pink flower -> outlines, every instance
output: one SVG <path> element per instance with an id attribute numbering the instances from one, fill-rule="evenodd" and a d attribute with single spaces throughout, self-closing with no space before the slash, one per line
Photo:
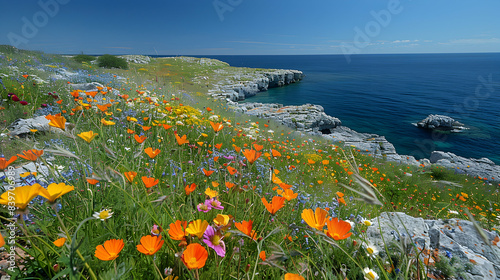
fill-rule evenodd
<path id="1" fill-rule="evenodd" d="M 24 101 L 20 101 L 20 104 L 26 106 L 24 105 L 28 105 L 28 102 L 23 100 Z"/>
<path id="2" fill-rule="evenodd" d="M 20 100 L 16 95 L 12 95 L 11 98 L 12 100 L 16 102 L 20 101 Z"/>
<path id="3" fill-rule="evenodd" d="M 211 198 L 211 199 L 205 201 L 205 204 L 209 205 L 212 209 L 222 210 L 225 208 L 220 204 L 222 203 L 215 198 Z"/>
<path id="4" fill-rule="evenodd" d="M 197 205 L 197 207 L 198 211 L 206 213 L 210 211 L 213 208 L 209 205 L 211 204 L 207 204 L 208 199 L 207 201 L 204 202 L 206 203 L 201 203 Z"/>
<path id="5" fill-rule="evenodd" d="M 209 247 L 213 249 L 220 257 L 224 257 L 226 252 L 225 244 L 223 240 L 222 234 L 214 229 L 213 227 L 209 225 L 205 231 L 203 237 L 203 242 Z"/>
<path id="6" fill-rule="evenodd" d="M 160 227 L 159 226 L 155 224 L 155 226 L 154 224 L 151 230 L 151 234 L 154 236 L 158 236 L 161 232 L 162 231 Z"/>

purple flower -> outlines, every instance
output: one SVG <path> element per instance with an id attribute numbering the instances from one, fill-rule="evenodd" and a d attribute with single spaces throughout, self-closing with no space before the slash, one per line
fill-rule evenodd
<path id="1" fill-rule="evenodd" d="M 213 249 L 220 257 L 224 257 L 226 252 L 225 245 L 224 241 L 222 241 L 223 238 L 220 232 L 216 232 L 214 228 L 213 227 L 209 225 L 205 231 L 203 237 L 203 242 L 209 247 Z"/>
<path id="2" fill-rule="evenodd" d="M 197 205 L 197 207 L 198 211 L 203 212 L 205 213 L 210 211 L 212 208 L 210 204 L 207 204 L 208 199 L 207 201 L 204 202 L 206 203 L 201 203 Z"/>
<path id="3" fill-rule="evenodd" d="M 222 203 L 215 198 L 211 198 L 211 199 L 205 201 L 205 204 L 212 208 L 213 209 L 222 210 L 225 208 L 220 204 Z"/>
<path id="4" fill-rule="evenodd" d="M 232 160 L 235 158 L 232 156 L 225 156 L 227 155 L 223 156 L 223 157 L 228 160 Z"/>

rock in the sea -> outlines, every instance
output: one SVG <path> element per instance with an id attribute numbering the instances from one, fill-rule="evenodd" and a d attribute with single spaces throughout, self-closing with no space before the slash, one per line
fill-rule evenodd
<path id="1" fill-rule="evenodd" d="M 465 125 L 461 123 L 448 116 L 442 115 L 434 115 L 432 114 L 427 117 L 421 121 L 417 123 L 417 127 L 429 129 L 444 130 L 454 132 L 459 132 L 465 129 Z"/>
<path id="2" fill-rule="evenodd" d="M 487 158 L 475 159 L 461 157 L 456 155 L 452 153 L 439 151 L 435 151 L 431 153 L 430 159 L 429 159 L 431 163 L 443 166 L 449 168 L 453 168 L 457 173 L 466 174 L 472 176 L 478 176 L 490 180 L 496 181 L 500 180 L 500 166 L 494 164 L 494 162 Z"/>
<path id="3" fill-rule="evenodd" d="M 486 245 L 476 230 L 472 222 L 458 219 L 440 220 L 425 220 L 421 218 L 415 218 L 402 213 L 382 213 L 379 217 L 372 220 L 372 225 L 367 230 L 367 237 L 369 241 L 380 248 L 384 248 L 384 243 L 389 244 L 394 243 L 401 244 L 405 243 L 410 249 L 414 243 L 420 249 L 426 249 L 439 251 L 441 257 L 458 257 L 461 267 L 465 268 L 470 267 L 465 273 L 465 279 L 483 279 L 500 280 L 500 248 L 497 243 L 493 242 L 498 237 L 498 233 L 483 230 L 490 242 Z M 383 239 L 380 233 L 382 231 Z"/>

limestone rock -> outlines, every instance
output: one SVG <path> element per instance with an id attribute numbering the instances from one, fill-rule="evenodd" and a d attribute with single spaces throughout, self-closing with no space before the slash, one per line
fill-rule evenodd
<path id="1" fill-rule="evenodd" d="M 143 64 L 147 64 L 149 63 L 151 59 L 149 56 L 139 55 L 123 55 L 117 57 L 124 58 L 129 63 Z"/>
<path id="2" fill-rule="evenodd" d="M 357 132 L 347 127 L 341 126 L 331 129 L 330 133 L 322 136 L 330 139 L 336 143 L 342 143 L 346 146 L 354 146 L 364 154 L 370 154 L 375 157 L 410 165 L 419 165 L 420 163 L 413 156 L 399 155 L 392 143 L 386 140 L 385 136 L 380 136 L 376 134 L 362 133 Z"/>
<path id="3" fill-rule="evenodd" d="M 464 124 L 461 123 L 448 116 L 442 115 L 435 115 L 431 114 L 429 116 L 417 123 L 417 127 L 429 129 L 435 130 L 433 129 L 455 132 L 459 132 L 465 129 Z"/>
<path id="4" fill-rule="evenodd" d="M 19 119 L 15 121 L 8 127 L 9 131 L 8 135 L 12 137 L 23 137 L 31 133 L 30 129 L 35 129 L 39 132 L 47 132 L 51 130 L 51 127 L 48 125 L 50 121 L 46 119 L 45 116 L 38 116 L 38 117 L 27 119 Z"/>
<path id="5" fill-rule="evenodd" d="M 233 102 L 232 107 L 241 112 L 267 119 L 272 119 L 289 127 L 302 131 L 322 134 L 323 133 L 330 133 L 331 129 L 341 125 L 340 120 L 325 114 L 322 106 L 318 105 L 306 104 L 298 106 L 284 106 L 280 104 L 244 103 L 239 104 Z"/>
<path id="6" fill-rule="evenodd" d="M 467 158 L 456 155 L 452 153 L 439 151 L 435 151 L 431 153 L 430 159 L 429 159 L 431 163 L 440 165 L 449 168 L 453 168 L 456 172 L 473 176 L 477 176 L 491 180 L 500 180 L 500 166 L 497 165 L 492 161 L 487 158 L 475 159 Z"/>
<path id="7" fill-rule="evenodd" d="M 500 248 L 492 242 L 498 235 L 494 232 L 483 231 L 489 239 L 489 243 L 485 244 L 476 230 L 472 222 L 458 219 L 442 220 L 425 220 L 421 218 L 415 218 L 402 213 L 383 213 L 377 218 L 372 220 L 373 225 L 368 228 L 367 233 L 368 240 L 383 249 L 384 240 L 388 244 L 393 242 L 411 244 L 416 243 L 419 248 L 432 250 L 437 249 L 443 256 L 450 255 L 459 258 L 462 267 L 472 266 L 472 268 L 465 272 L 467 279 L 500 279 Z M 380 235 L 380 229 L 384 238 Z"/>
<path id="8" fill-rule="evenodd" d="M 74 90 L 91 91 L 96 91 L 99 89 L 96 87 L 101 87 L 101 88 L 105 87 L 101 84 L 96 82 L 92 82 L 92 83 L 71 84 L 70 83 L 70 88 Z"/>

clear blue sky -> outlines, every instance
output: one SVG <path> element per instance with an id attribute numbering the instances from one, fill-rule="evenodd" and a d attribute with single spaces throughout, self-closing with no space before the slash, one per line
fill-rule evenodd
<path id="1" fill-rule="evenodd" d="M 20 1 L 0 0 L 0 44 L 16 44 L 19 48 L 45 51 L 51 53 L 122 54 L 201 55 L 234 54 L 301 54 L 388 53 L 500 52 L 500 0 L 494 0 L 324 0 L 175 0 L 150 1 L 126 0 L 26 0 Z M 45 10 L 40 4 L 46 3 Z"/>

